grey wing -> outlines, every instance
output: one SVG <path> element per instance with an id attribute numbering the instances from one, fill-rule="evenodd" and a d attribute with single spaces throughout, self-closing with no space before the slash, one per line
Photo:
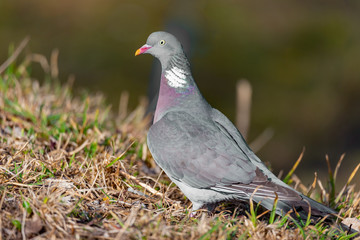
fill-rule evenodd
<path id="1" fill-rule="evenodd" d="M 246 184 L 238 183 L 231 184 L 226 186 L 218 185 L 212 188 L 213 189 L 218 191 L 222 191 L 232 193 L 246 193 L 250 195 L 256 190 L 254 196 L 271 198 L 275 198 L 276 196 L 274 192 L 276 192 L 280 200 L 290 200 L 295 201 L 301 199 L 298 192 L 297 192 L 275 176 L 264 164 L 252 151 L 249 147 L 239 131 L 228 118 L 219 111 L 217 109 L 213 109 L 212 114 L 212 118 L 215 123 L 221 128 L 224 134 L 232 138 L 241 152 L 249 158 L 252 163 L 256 166 L 256 176 L 251 183 Z"/>
<path id="2" fill-rule="evenodd" d="M 225 134 L 211 119 L 205 120 L 200 118 L 196 118 L 185 112 L 169 112 L 151 127 L 148 134 L 148 146 L 155 160 L 159 165 L 169 176 L 190 186 L 196 188 L 209 188 L 217 185 L 222 186 L 230 185 L 236 183 L 249 184 L 256 176 L 256 166 L 251 163 L 246 154 L 240 151 L 231 137 Z"/>
<path id="3" fill-rule="evenodd" d="M 238 149 L 243 152 L 243 154 L 247 156 L 253 164 L 259 168 L 266 175 L 270 178 L 272 179 L 279 184 L 284 186 L 287 187 L 287 185 L 280 180 L 270 171 L 268 169 L 265 165 L 252 151 L 249 147 L 239 131 L 228 118 L 219 111 L 215 109 L 212 109 L 212 113 L 211 115 L 213 120 L 222 130 L 225 135 L 227 135 L 233 139 L 236 144 Z"/>
<path id="4" fill-rule="evenodd" d="M 215 118 L 211 121 L 202 120 L 184 112 L 169 112 L 160 120 L 151 127 L 148 134 L 148 146 L 155 160 L 168 176 L 186 184 L 191 187 L 196 188 L 209 188 L 223 193 L 243 195 L 245 194 L 249 196 L 256 190 L 253 197 L 268 198 L 275 198 L 277 193 L 279 200 L 299 200 L 300 197 L 297 192 L 287 186 L 273 175 L 257 157 L 255 162 L 252 155 L 256 157 L 248 147 L 237 130 L 225 116 L 224 116 L 229 123 L 220 118 Z"/>
<path id="5" fill-rule="evenodd" d="M 239 131 L 229 119 L 222 113 L 220 111 L 216 109 L 212 109 L 211 116 L 214 122 L 218 124 L 222 128 L 223 132 L 233 139 L 236 143 L 239 148 L 243 153 L 247 155 L 252 153 L 251 149 L 249 147 Z"/>

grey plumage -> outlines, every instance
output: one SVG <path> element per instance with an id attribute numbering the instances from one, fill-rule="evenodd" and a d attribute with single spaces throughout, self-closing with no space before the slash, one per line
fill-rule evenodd
<path id="1" fill-rule="evenodd" d="M 328 214 L 335 214 L 335 211 L 307 197 L 293 189 L 279 179 L 272 173 L 267 168 L 248 146 L 240 133 L 227 117 L 217 110 L 211 107 L 202 96 L 191 74 L 190 65 L 182 49 L 181 45 L 174 36 L 165 32 L 155 32 L 150 35 L 145 45 L 136 52 L 136 55 L 148 52 L 160 60 L 162 67 L 162 72 L 159 95 L 154 121 L 148 133 L 148 146 L 156 162 L 192 202 L 194 210 L 204 207 L 210 209 L 217 203 L 226 200 L 249 200 L 252 195 L 254 201 L 259 202 L 267 209 L 272 209 L 276 191 L 278 198 L 277 213 L 283 215 L 294 209 L 299 213 L 301 217 L 306 218 L 309 205 L 311 206 L 311 212 L 314 217 L 322 217 Z"/>

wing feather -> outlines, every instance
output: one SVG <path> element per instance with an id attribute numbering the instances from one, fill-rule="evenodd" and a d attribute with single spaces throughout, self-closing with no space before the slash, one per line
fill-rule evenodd
<path id="1" fill-rule="evenodd" d="M 215 109 L 213 120 L 197 118 L 185 112 L 169 112 L 151 127 L 148 134 L 148 146 L 155 160 L 168 176 L 184 183 L 193 188 L 206 188 L 225 193 L 234 194 L 241 196 L 250 196 L 254 193 L 254 197 L 267 198 L 275 198 L 277 193 L 279 200 L 289 200 L 293 201 L 302 200 L 297 192 L 281 183 L 273 182 L 269 177 L 268 171 L 261 161 L 256 163 L 248 157 L 253 154 L 246 144 L 241 135 L 228 119 L 224 121 L 224 116 Z"/>
<path id="2" fill-rule="evenodd" d="M 232 138 L 224 134 L 214 122 L 196 118 L 185 112 L 169 112 L 151 127 L 148 134 L 148 146 L 155 160 L 164 171 L 171 177 L 177 180 L 185 183 L 192 187 L 199 188 L 208 188 L 219 183 L 225 184 L 242 183 L 246 184 L 251 182 L 255 175 L 256 166 L 252 164 L 247 155 L 240 151 L 238 149 Z"/>

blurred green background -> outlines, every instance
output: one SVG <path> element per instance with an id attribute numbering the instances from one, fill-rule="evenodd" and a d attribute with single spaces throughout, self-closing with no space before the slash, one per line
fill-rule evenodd
<path id="1" fill-rule="evenodd" d="M 265 162 L 269 162 L 276 173 L 281 169 L 288 171 L 299 155 L 304 145 L 306 149 L 303 161 L 296 172 L 306 184 L 312 181 L 314 171 L 326 173 L 325 154 L 329 154 L 333 167 L 343 152 L 347 153 L 339 178 L 346 178 L 360 161 L 360 1 L 261 1 L 201 0 L 196 1 L 124 0 L 97 1 L 93 0 L 63 1 L 47 0 L 2 0 L 0 4 L 0 62 L 7 60 L 9 43 L 18 44 L 27 34 L 32 38 L 26 50 L 50 56 L 52 50 L 57 47 L 60 52 L 59 61 L 60 79 L 65 82 L 72 73 L 76 76 L 75 87 L 103 92 L 116 111 L 121 91 L 130 92 L 130 107 L 134 108 L 146 93 L 153 60 L 151 56 L 134 57 L 134 51 L 145 43 L 150 32 L 178 27 L 190 36 L 191 44 L 187 54 L 191 57 L 193 75 L 204 95 L 212 105 L 222 111 L 234 122 L 235 112 L 235 83 L 241 78 L 249 79 L 253 87 L 252 115 L 249 136 L 250 142 L 270 126 L 274 131 L 274 137 L 257 153 Z M 43 78 L 39 66 L 33 65 L 33 71 L 39 78 Z"/>

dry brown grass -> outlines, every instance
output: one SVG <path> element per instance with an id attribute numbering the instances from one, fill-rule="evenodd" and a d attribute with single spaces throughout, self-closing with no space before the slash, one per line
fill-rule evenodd
<path id="1" fill-rule="evenodd" d="M 27 56 L 23 63 L 16 65 L 10 61 L 0 76 L 0 232 L 0 239 L 243 239 L 281 239 L 326 238 L 347 235 L 339 233 L 329 226 L 321 224 L 317 225 L 297 226 L 285 218 L 278 218 L 270 225 L 268 215 L 263 216 L 257 215 L 254 220 L 243 212 L 249 212 L 247 205 L 235 206 L 235 212 L 228 211 L 227 206 L 221 206 L 215 214 L 199 213 L 197 218 L 190 218 L 188 212 L 190 203 L 177 188 L 156 166 L 146 146 L 147 121 L 143 119 L 144 103 L 130 113 L 126 115 L 126 104 L 121 104 L 121 110 L 117 115 L 110 111 L 100 95 L 86 95 L 74 97 L 71 92 L 71 84 L 60 85 L 56 80 L 58 71 L 53 57 L 50 63 L 40 55 Z M 360 195 L 349 182 L 332 203 L 340 212 L 343 218 L 360 218 Z M 303 186 L 294 174 L 291 179 L 298 189 L 326 203 L 331 202 L 331 191 L 318 181 L 309 187 Z M 46 80 L 44 84 L 40 84 L 29 76 L 27 69 L 31 61 L 37 60 L 44 66 Z"/>

